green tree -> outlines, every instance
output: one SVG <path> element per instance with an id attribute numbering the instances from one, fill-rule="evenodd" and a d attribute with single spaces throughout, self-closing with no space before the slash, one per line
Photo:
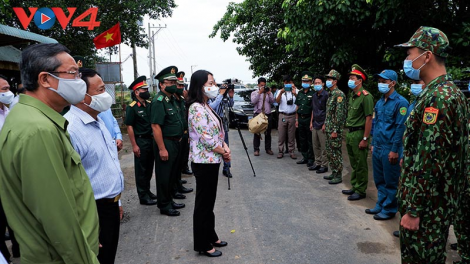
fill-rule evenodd
<path id="1" fill-rule="evenodd" d="M 67 7 L 75 7 L 77 8 L 69 24 L 64 30 L 58 22 L 49 30 L 42 30 L 36 27 L 32 21 L 28 28 L 29 31 L 47 36 L 55 39 L 69 48 L 74 55 L 81 55 L 88 59 L 95 56 L 96 52 L 93 42 L 94 37 L 120 22 L 122 42 L 129 45 L 133 42 L 139 47 L 146 47 L 148 43 L 148 37 L 143 29 L 137 25 L 137 21 L 141 20 L 144 15 L 148 15 L 151 19 L 157 19 L 161 17 L 167 17 L 172 15 L 172 11 L 176 6 L 174 0 L 151 0 L 129 1 L 101 0 L 32 0 L 28 1 L 16 0 L 3 0 L 4 4 L 2 12 L 0 12 L 0 21 L 7 25 L 23 29 L 16 15 L 13 11 L 12 7 L 23 7 L 29 16 L 28 7 L 61 7 L 67 16 L 68 14 Z M 91 7 L 98 7 L 97 21 L 100 21 L 100 26 L 92 30 L 82 27 L 72 27 L 72 21 L 78 16 Z M 112 52 L 117 52 L 117 47 L 113 47 Z M 89 15 L 84 21 L 89 21 Z"/>

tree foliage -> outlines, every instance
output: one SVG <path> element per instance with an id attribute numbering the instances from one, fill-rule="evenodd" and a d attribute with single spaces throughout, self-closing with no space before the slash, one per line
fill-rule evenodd
<path id="1" fill-rule="evenodd" d="M 4 4 L 3 11 L 5 12 L 0 12 L 0 21 L 7 25 L 23 29 L 16 15 L 13 11 L 12 7 L 23 7 L 29 16 L 28 7 L 61 7 L 66 15 L 69 15 L 66 7 L 76 7 L 77 9 L 66 29 L 64 31 L 57 20 L 52 29 L 42 30 L 35 26 L 33 20 L 28 28 L 29 31 L 47 36 L 55 39 L 69 48 L 73 54 L 88 57 L 93 57 L 96 52 L 93 42 L 94 37 L 120 22 L 122 42 L 129 45 L 133 42 L 140 47 L 146 47 L 148 43 L 148 37 L 145 33 L 145 30 L 137 25 L 137 21 L 142 19 L 146 15 L 153 19 L 157 19 L 161 17 L 167 17 L 172 15 L 172 11 L 176 6 L 174 0 L 146 0 L 134 1 L 112 0 L 31 0 L 27 1 L 17 0 L 3 0 Z M 100 27 L 90 30 L 83 27 L 72 27 L 72 21 L 78 16 L 91 7 L 98 7 L 98 12 L 97 21 L 101 22 Z M 85 19 L 89 22 L 89 16 Z M 117 48 L 113 48 L 115 53 Z"/>
<path id="2" fill-rule="evenodd" d="M 441 29 L 449 37 L 452 49 L 448 66 L 470 66 L 470 54 L 467 49 L 470 44 L 470 0 L 425 0 L 419 1 L 399 0 L 246 0 L 238 4 L 230 3 L 223 17 L 214 27 L 211 37 L 215 36 L 220 30 L 221 39 L 226 40 L 233 36 L 233 41 L 241 46 L 237 49 L 240 55 L 247 56 L 255 75 L 267 75 L 279 81 L 280 74 L 297 74 L 306 68 L 316 73 L 326 73 L 333 67 L 344 74 L 356 62 L 372 74 L 386 68 L 401 70 L 405 55 L 402 49 L 393 49 L 393 45 L 406 42 L 420 26 L 431 26 Z"/>

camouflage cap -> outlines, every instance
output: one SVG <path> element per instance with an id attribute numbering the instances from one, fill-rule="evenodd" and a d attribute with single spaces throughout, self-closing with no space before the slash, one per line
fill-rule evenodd
<path id="1" fill-rule="evenodd" d="M 333 68 L 326 76 L 325 74 L 325 78 L 331 78 L 336 80 L 340 80 L 341 76 L 341 74 L 335 70 Z"/>
<path id="2" fill-rule="evenodd" d="M 448 57 L 447 49 L 449 46 L 449 41 L 447 37 L 443 32 L 436 28 L 430 27 L 421 26 L 413 35 L 408 42 L 394 46 L 397 47 L 401 47 L 408 48 L 415 47 L 420 48 L 427 51 L 431 51 L 432 53 L 441 57 Z"/>

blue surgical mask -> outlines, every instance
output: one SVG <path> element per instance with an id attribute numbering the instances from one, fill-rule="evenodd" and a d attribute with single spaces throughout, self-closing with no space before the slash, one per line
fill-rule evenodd
<path id="1" fill-rule="evenodd" d="M 356 85 L 354 80 L 349 80 L 348 83 L 348 87 L 351 89 L 353 89 L 357 87 L 357 85 Z"/>
<path id="2" fill-rule="evenodd" d="M 333 85 L 332 81 L 326 81 L 326 86 L 329 88 L 331 88 Z"/>
<path id="3" fill-rule="evenodd" d="M 420 80 L 420 69 L 426 65 L 426 63 L 423 64 L 420 68 L 416 69 L 413 68 L 412 63 L 420 57 L 427 53 L 425 52 L 420 55 L 413 60 L 405 60 L 403 65 L 403 69 L 406 75 L 411 79 L 416 80 Z"/>
<path id="4" fill-rule="evenodd" d="M 319 91 L 322 90 L 323 86 L 321 85 L 314 85 L 314 89 L 315 91 Z"/>
<path id="5" fill-rule="evenodd" d="M 285 91 L 292 91 L 292 84 L 284 84 L 284 87 Z"/>
<path id="6" fill-rule="evenodd" d="M 385 83 L 378 83 L 378 88 L 380 93 L 381 92 L 383 94 L 385 94 L 389 92 L 390 90 L 389 84 Z"/>
<path id="7" fill-rule="evenodd" d="M 302 87 L 305 89 L 307 89 L 311 87 L 312 86 L 308 83 L 302 83 Z"/>
<path id="8" fill-rule="evenodd" d="M 422 91 L 422 86 L 424 85 L 420 84 L 411 84 L 411 92 L 414 96 L 418 96 Z"/>

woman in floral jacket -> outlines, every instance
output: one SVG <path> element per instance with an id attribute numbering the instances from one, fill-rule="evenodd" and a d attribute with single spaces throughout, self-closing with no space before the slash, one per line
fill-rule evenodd
<path id="1" fill-rule="evenodd" d="M 231 152 L 224 140 L 224 133 L 222 121 L 219 117 L 210 107 L 207 103 L 208 99 L 213 98 L 219 93 L 218 88 L 211 73 L 204 70 L 198 70 L 192 75 L 189 88 L 188 113 L 189 132 L 190 142 L 190 151 L 189 158 L 194 175 L 196 179 L 196 196 L 193 220 L 194 236 L 194 250 L 210 257 L 217 257 L 223 254 L 214 248 L 227 246 L 227 242 L 220 240 L 215 231 L 215 216 L 213 211 L 215 203 L 217 191 L 219 168 L 222 161 L 230 161 L 231 157 Z"/>

